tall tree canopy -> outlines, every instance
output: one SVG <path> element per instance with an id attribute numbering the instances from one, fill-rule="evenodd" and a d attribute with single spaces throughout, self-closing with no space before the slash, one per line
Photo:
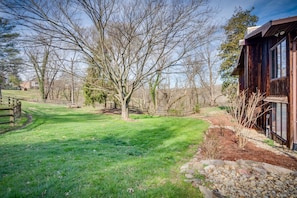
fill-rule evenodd
<path id="1" fill-rule="evenodd" d="M 13 17 L 18 20 L 20 24 L 33 31 L 42 33 L 44 37 L 49 36 L 54 37 L 53 45 L 57 45 L 61 48 L 63 42 L 68 50 L 72 48 L 82 53 L 88 60 L 91 59 L 94 63 L 96 67 L 100 68 L 102 75 L 112 83 L 117 92 L 116 97 L 121 104 L 122 114 L 122 118 L 126 120 L 129 116 L 128 106 L 134 91 L 153 75 L 177 64 L 193 50 L 199 46 L 207 36 L 207 29 L 210 11 L 207 5 L 207 0 L 192 0 L 188 1 L 180 0 L 157 0 L 153 1 L 147 0 L 140 1 L 106 0 L 99 1 L 95 0 L 53 0 L 49 1 L 33 0 L 2 0 L 0 3 L 3 12 Z"/>
<path id="2" fill-rule="evenodd" d="M 244 38 L 244 36 L 248 27 L 255 26 L 258 20 L 257 16 L 250 14 L 254 8 L 248 10 L 244 10 L 240 7 L 235 9 L 233 16 L 230 18 L 225 26 L 223 26 L 226 37 L 226 40 L 221 44 L 220 49 L 221 53 L 220 56 L 222 60 L 222 63 L 220 67 L 220 73 L 223 83 L 222 90 L 225 95 L 235 90 L 237 82 L 237 79 L 230 75 L 236 66 L 237 61 L 240 51 L 239 41 Z"/>

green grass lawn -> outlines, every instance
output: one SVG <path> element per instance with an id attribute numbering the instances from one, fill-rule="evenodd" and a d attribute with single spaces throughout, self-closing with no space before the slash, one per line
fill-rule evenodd
<path id="1" fill-rule="evenodd" d="M 203 133 L 208 127 L 207 123 L 199 120 L 185 118 L 165 117 L 153 117 L 145 115 L 130 115 L 135 120 L 131 122 L 124 122 L 117 116 L 97 114 L 85 109 L 71 109 L 61 106 L 23 102 L 22 105 L 25 112 L 33 116 L 32 123 L 25 128 L 0 135 L 0 197 L 140 197 L 201 197 L 199 190 L 194 188 L 188 183 L 184 182 L 184 175 L 179 172 L 180 166 L 192 157 L 196 151 L 198 145 L 203 139 Z"/>
<path id="2" fill-rule="evenodd" d="M 28 117 L 24 114 L 21 115 L 21 117 L 16 119 L 14 124 L 13 126 L 9 123 L 10 121 L 10 116 L 3 116 L 5 115 L 9 115 L 13 113 L 9 110 L 3 110 L 7 108 L 8 108 L 8 102 L 6 97 L 5 99 L 3 99 L 3 103 L 0 104 L 0 109 L 1 107 L 0 114 L 0 134 L 6 132 L 10 130 L 13 130 L 19 128 L 23 125 L 28 121 Z M 3 123 L 7 123 L 8 124 L 3 124 Z M 6 89 L 4 92 L 6 93 Z M 15 92 L 17 91 L 15 90 L 14 90 Z M 6 94 L 4 95 L 6 96 Z"/>
<path id="3" fill-rule="evenodd" d="M 11 97 L 23 100 L 32 101 L 30 100 L 37 101 L 41 101 L 40 97 L 39 90 L 35 89 L 29 89 L 28 91 L 18 90 L 2 90 L 2 94 L 7 97 Z"/>

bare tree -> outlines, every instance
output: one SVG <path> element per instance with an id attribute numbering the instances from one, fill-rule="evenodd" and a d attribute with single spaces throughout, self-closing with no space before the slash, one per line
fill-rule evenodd
<path id="1" fill-rule="evenodd" d="M 54 57 L 54 49 L 49 45 L 51 41 L 44 43 L 44 45 L 42 46 L 36 46 L 28 48 L 25 49 L 25 52 L 28 57 L 28 64 L 33 67 L 36 77 L 38 81 L 40 93 L 43 103 L 47 100 L 54 82 L 54 80 L 59 70 L 59 67 L 58 62 Z"/>
<path id="2" fill-rule="evenodd" d="M 186 59 L 184 65 L 184 74 L 185 72 L 187 82 L 186 83 L 189 90 L 188 93 L 189 100 L 189 104 L 194 110 L 195 108 L 195 106 L 199 106 L 199 96 L 197 86 L 198 88 L 197 81 L 197 73 L 198 73 L 197 69 L 198 69 L 196 64 L 194 64 L 194 62 L 190 57 Z"/>
<path id="3" fill-rule="evenodd" d="M 202 40 L 208 35 L 205 29 L 209 16 L 210 11 L 206 4 L 207 0 L 197 0 L 185 1 L 181 0 L 131 1 L 106 0 L 102 1 L 88 0 L 54 0 L 50 1 L 32 0 L 23 1 L 17 0 L 3 0 L 1 3 L 3 12 L 15 17 L 23 26 L 47 36 L 53 36 L 55 43 L 67 43 L 67 46 L 72 45 L 74 49 L 79 50 L 85 57 L 93 60 L 103 73 L 113 84 L 117 92 L 116 98 L 121 102 L 122 117 L 125 121 L 129 118 L 128 107 L 133 92 L 155 73 L 177 64 L 191 51 L 201 44 Z M 83 22 L 90 25 L 91 28 L 82 25 Z M 164 59 L 169 60 L 162 64 L 158 64 Z"/>
<path id="4" fill-rule="evenodd" d="M 63 85 L 64 89 L 63 91 L 65 96 L 67 100 L 71 102 L 71 106 L 76 106 L 75 104 L 77 101 L 77 97 L 74 96 L 78 95 L 79 91 L 77 90 L 82 86 L 78 86 L 79 82 L 83 80 L 83 76 L 78 72 L 78 67 L 81 66 L 80 63 L 78 53 L 75 51 L 70 51 L 72 52 L 66 51 L 61 51 L 61 49 L 59 53 L 55 53 L 57 59 L 60 66 L 60 70 L 62 73 L 62 77 L 59 79 L 64 83 Z"/>
<path id="5" fill-rule="evenodd" d="M 199 62 L 198 76 L 199 76 L 200 83 L 205 90 L 207 90 L 209 97 L 210 101 L 209 102 L 211 106 L 215 105 L 216 96 L 215 93 L 215 87 L 217 82 L 219 78 L 218 69 L 219 71 L 219 64 L 220 58 L 219 60 L 218 52 L 214 46 L 211 42 L 211 41 L 206 43 L 206 45 L 202 47 L 201 51 L 198 56 L 200 61 Z"/>
<path id="6" fill-rule="evenodd" d="M 149 91 L 151 99 L 153 106 L 152 110 L 149 110 L 151 111 L 149 112 L 154 114 L 156 111 L 156 109 L 158 104 L 157 97 L 158 99 L 157 94 L 157 88 L 162 80 L 161 73 L 162 72 L 157 72 L 156 76 L 152 76 L 149 82 Z"/>
<path id="7" fill-rule="evenodd" d="M 185 63 L 186 67 L 185 68 L 187 77 L 191 88 L 196 88 L 196 80 L 198 80 L 200 87 L 206 91 L 203 94 L 208 96 L 209 101 L 209 105 L 211 106 L 215 105 L 215 101 L 217 97 L 215 91 L 215 87 L 219 78 L 218 69 L 219 71 L 219 64 L 220 60 L 218 54 L 219 53 L 215 46 L 215 43 L 218 39 L 215 34 L 216 32 L 216 27 L 214 26 L 209 28 L 209 37 L 206 38 L 207 42 L 196 51 L 192 58 L 188 58 Z"/>

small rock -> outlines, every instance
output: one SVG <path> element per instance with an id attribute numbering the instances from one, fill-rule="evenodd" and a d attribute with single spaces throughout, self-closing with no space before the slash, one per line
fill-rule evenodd
<path id="1" fill-rule="evenodd" d="M 191 179 L 195 177 L 191 174 L 185 174 L 185 176 L 187 179 Z"/>
<path id="2" fill-rule="evenodd" d="M 290 175 L 294 177 L 297 177 L 297 171 L 293 172 L 291 172 Z"/>
<path id="3" fill-rule="evenodd" d="M 212 172 L 215 168 L 215 166 L 213 165 L 209 165 L 205 167 L 204 168 L 205 172 L 207 173 Z"/>
<path id="4" fill-rule="evenodd" d="M 201 163 L 199 162 L 197 162 L 193 164 L 193 169 L 198 170 L 204 169 L 202 168 L 205 166 Z"/>
<path id="5" fill-rule="evenodd" d="M 292 170 L 277 166 L 271 165 L 272 164 L 262 163 L 263 168 L 268 172 L 275 174 L 280 174 L 278 175 L 285 174 L 289 174 L 293 172 Z"/>
<path id="6" fill-rule="evenodd" d="M 268 176 L 267 179 L 270 180 L 274 180 L 274 177 L 270 176 Z"/>
<path id="7" fill-rule="evenodd" d="M 180 171 L 181 173 L 185 173 L 189 168 L 189 163 L 184 164 L 182 167 L 181 165 Z"/>
<path id="8" fill-rule="evenodd" d="M 212 160 L 211 163 L 212 165 L 219 166 L 223 166 L 225 164 L 224 161 L 220 160 Z"/>
<path id="9" fill-rule="evenodd" d="M 204 195 L 204 198 L 213 198 L 213 192 L 207 188 L 208 187 L 202 186 L 200 184 L 199 188 L 200 192 Z"/>
<path id="10" fill-rule="evenodd" d="M 245 169 L 238 169 L 237 171 L 238 173 L 248 175 L 248 171 Z"/>
<path id="11" fill-rule="evenodd" d="M 236 162 L 232 161 L 226 161 L 228 160 L 224 161 L 225 165 L 232 166 L 236 167 L 235 166 L 237 167 L 238 165 Z"/>
<path id="12" fill-rule="evenodd" d="M 252 167 L 252 171 L 253 170 L 258 173 L 262 175 L 266 175 L 267 173 L 267 171 L 265 169 L 256 167 Z"/>

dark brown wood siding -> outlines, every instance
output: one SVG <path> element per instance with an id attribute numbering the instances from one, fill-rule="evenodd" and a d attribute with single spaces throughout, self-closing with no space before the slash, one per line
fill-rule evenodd
<path id="1" fill-rule="evenodd" d="M 264 40 L 260 41 L 262 45 L 262 51 L 261 68 L 261 75 L 260 79 L 262 83 L 261 86 L 261 93 L 266 93 L 267 96 L 268 94 L 269 89 L 270 85 L 270 78 L 269 61 L 269 54 L 270 48 L 269 43 L 267 39 L 262 39 Z"/>
<path id="2" fill-rule="evenodd" d="M 274 80 L 270 82 L 270 95 L 279 96 L 288 96 L 288 87 L 287 78 L 283 78 L 275 80 Z"/>
<path id="3" fill-rule="evenodd" d="M 280 20 L 276 20 L 275 23 L 266 23 L 270 26 L 265 25 L 246 36 L 244 48 L 248 49 L 244 53 L 244 60 L 241 60 L 241 64 L 245 64 L 244 68 L 245 73 L 240 75 L 240 83 L 247 85 L 243 88 L 248 88 L 250 93 L 259 90 L 271 99 L 272 98 L 286 98 L 286 101 L 269 101 L 272 103 L 287 103 L 287 113 L 287 138 L 281 143 L 285 143 L 289 148 L 293 148 L 297 150 L 297 74 L 297 24 L 296 17 Z M 282 41 L 286 36 L 286 48 L 287 52 L 286 75 L 281 75 L 281 78 L 271 79 L 272 76 L 271 71 L 271 49 L 275 49 L 274 47 Z M 265 124 L 267 113 L 258 120 L 262 128 L 265 129 Z M 279 34 L 281 30 L 284 34 Z M 283 138 L 276 134 L 275 134 L 279 138 Z M 271 115 L 270 117 L 270 125 L 271 123 Z"/>
<path id="4" fill-rule="evenodd" d="M 287 146 L 290 148 L 294 148 L 294 147 L 297 143 L 297 100 L 296 102 L 297 96 L 296 97 L 297 91 L 297 87 L 296 83 L 297 79 L 297 71 L 296 64 L 297 42 L 296 40 L 297 36 L 297 32 L 295 31 L 296 32 L 291 32 L 288 37 L 288 43 L 290 51 L 289 50 L 288 63 L 289 67 L 288 72 L 289 79 L 288 80 L 289 86 L 290 84 L 288 91 L 289 91 L 289 95 L 288 100 L 289 98 L 288 124 L 288 131 L 287 135 L 290 141 L 289 141 Z"/>
<path id="5" fill-rule="evenodd" d="M 268 56 L 264 55 L 264 60 L 262 55 L 267 53 L 267 48 L 265 48 L 265 44 L 263 47 L 264 42 L 260 39 L 254 39 L 248 43 L 249 50 L 248 51 L 248 65 L 249 69 L 248 80 L 248 87 L 249 93 L 255 92 L 259 89 L 261 93 L 265 93 L 267 85 L 267 70 L 266 63 L 267 65 L 269 59 L 265 60 Z M 266 125 L 266 115 L 264 115 L 257 120 L 257 125 L 262 128 L 265 129 Z"/>

